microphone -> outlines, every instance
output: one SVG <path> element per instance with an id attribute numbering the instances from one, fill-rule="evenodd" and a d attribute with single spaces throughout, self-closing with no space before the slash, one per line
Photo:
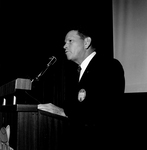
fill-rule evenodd
<path id="1" fill-rule="evenodd" d="M 49 66 L 54 64 L 57 60 L 58 59 L 54 56 L 53 56 L 48 59 L 50 60 L 49 63 L 47 64 L 48 68 Z"/>
<path id="2" fill-rule="evenodd" d="M 57 60 L 58 59 L 54 56 L 50 57 L 49 56 L 49 60 L 50 60 L 47 65 L 47 67 L 38 74 L 36 78 L 31 81 L 33 82 L 35 80 L 39 81 L 40 77 L 44 75 L 44 74 L 47 70 L 49 67 L 50 66 L 54 64 Z"/>

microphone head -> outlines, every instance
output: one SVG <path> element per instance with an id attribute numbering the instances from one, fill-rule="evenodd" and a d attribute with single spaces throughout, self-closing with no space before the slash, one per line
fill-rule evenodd
<path id="1" fill-rule="evenodd" d="M 58 59 L 54 56 L 53 56 L 48 59 L 50 60 L 49 63 L 48 62 L 47 66 L 53 65 L 57 60 Z"/>

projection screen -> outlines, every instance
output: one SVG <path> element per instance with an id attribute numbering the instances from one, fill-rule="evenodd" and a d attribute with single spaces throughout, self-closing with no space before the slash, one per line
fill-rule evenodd
<path id="1" fill-rule="evenodd" d="M 120 61 L 123 66 L 125 73 L 125 78 L 126 82 L 125 89 L 125 93 L 140 92 L 147 92 L 147 0 L 114 0 L 112 1 L 113 13 L 113 33 L 114 57 Z"/>

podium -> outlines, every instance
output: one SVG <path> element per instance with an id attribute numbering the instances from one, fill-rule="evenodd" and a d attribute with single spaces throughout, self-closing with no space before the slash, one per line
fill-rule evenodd
<path id="1" fill-rule="evenodd" d="M 31 81 L 28 79 L 23 79 L 19 78 L 17 79 L 12 81 L 8 83 L 1 87 L 0 88 L 0 97 L 1 101 L 0 108 L 0 128 L 8 126 L 6 125 L 10 125 L 10 136 L 9 145 L 15 150 L 44 150 L 42 149 L 51 150 L 56 150 L 60 149 L 61 143 L 64 142 L 64 133 L 68 126 L 69 125 L 68 120 L 66 117 L 61 116 L 48 112 L 41 110 L 38 109 L 38 104 L 31 104 L 31 99 L 23 95 L 26 95 L 24 94 L 26 90 L 31 90 Z"/>
<path id="2" fill-rule="evenodd" d="M 7 83 L 0 87 L 0 99 L 3 105 L 16 105 L 16 103 L 23 103 L 23 104 L 28 102 L 28 100 L 29 96 L 26 96 L 25 92 L 29 91 L 30 89 L 31 91 L 32 85 L 31 81 L 30 79 L 18 78 L 12 81 Z M 30 101 L 32 100 L 30 97 Z M 18 102 L 15 101 L 19 100 L 18 101 Z"/>
<path id="3" fill-rule="evenodd" d="M 68 119 L 64 117 L 49 113 L 49 112 L 42 111 L 37 109 L 37 105 L 30 105 L 16 104 L 18 105 L 8 106 L 0 106 L 0 128 L 5 127 L 10 124 L 10 139 L 9 143 L 11 147 L 15 150 L 39 150 L 43 149 L 50 150 L 58 150 L 62 141 L 64 137 L 64 133 L 66 129 L 68 126 Z"/>

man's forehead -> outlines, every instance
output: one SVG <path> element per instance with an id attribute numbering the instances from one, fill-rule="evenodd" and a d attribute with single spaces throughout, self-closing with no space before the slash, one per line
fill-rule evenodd
<path id="1" fill-rule="evenodd" d="M 78 32 L 74 30 L 70 31 L 69 31 L 66 36 L 65 40 L 71 39 L 75 39 L 79 38 Z"/>

